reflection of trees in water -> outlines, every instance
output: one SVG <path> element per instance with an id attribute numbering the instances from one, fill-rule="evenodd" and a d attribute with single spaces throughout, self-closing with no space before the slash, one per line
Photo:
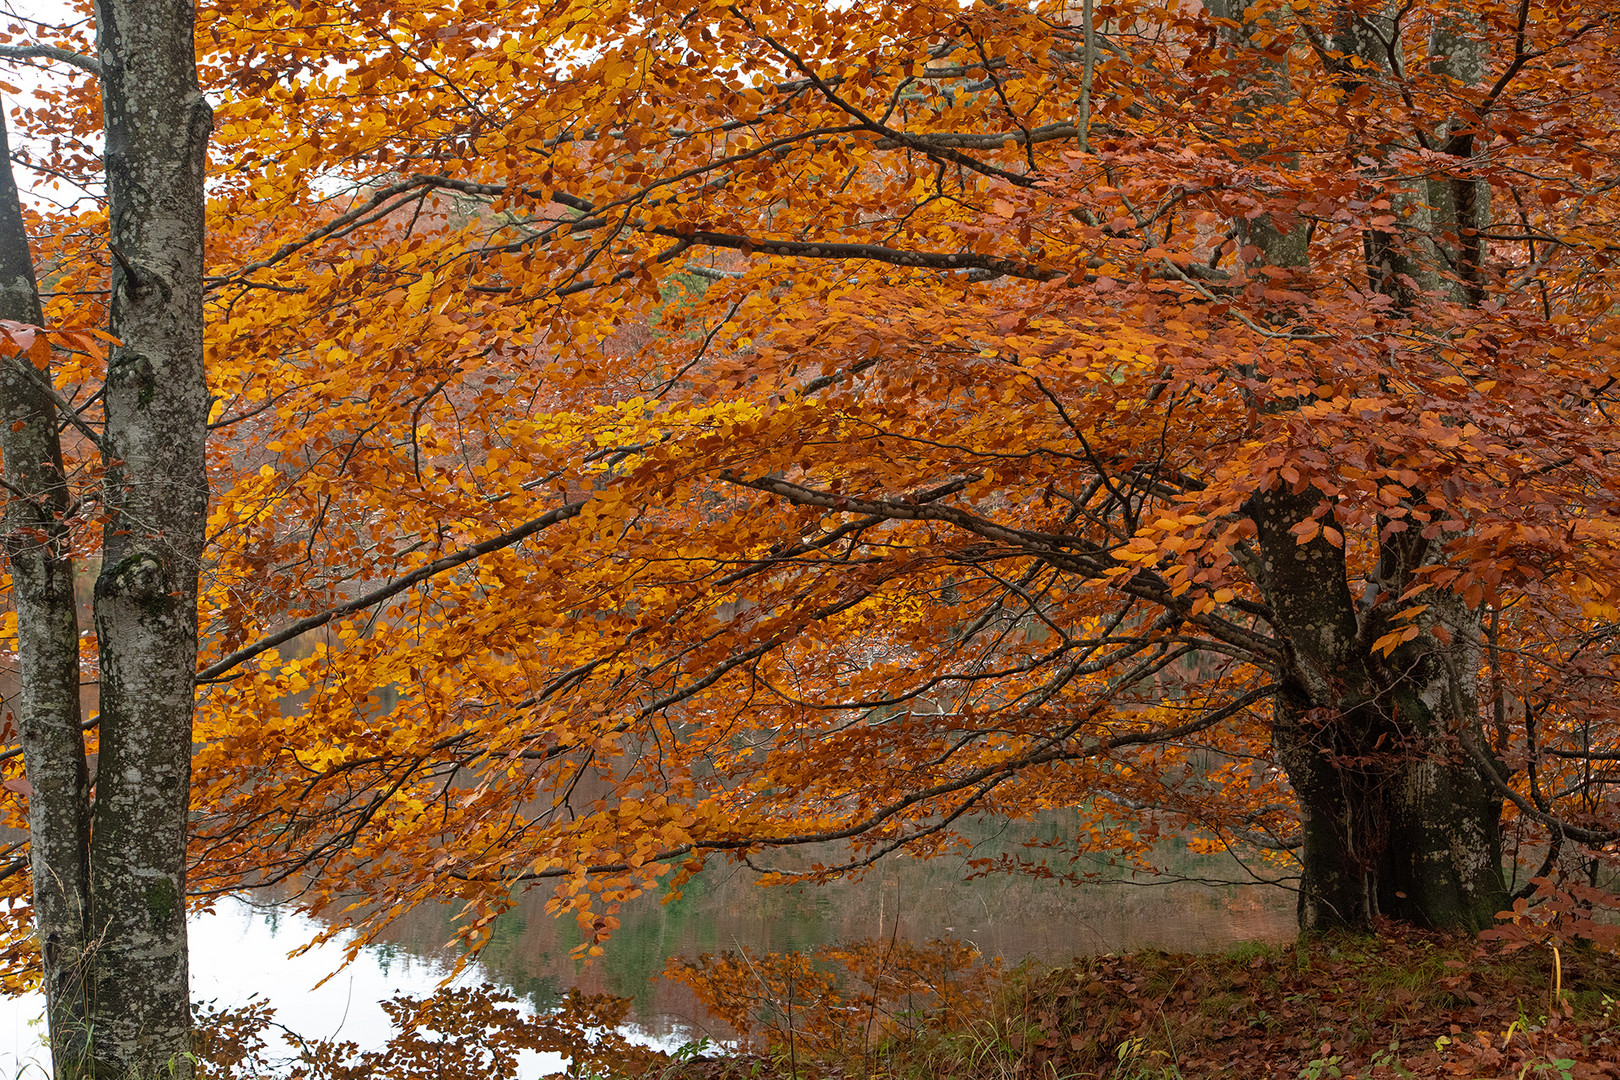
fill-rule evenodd
<path id="1" fill-rule="evenodd" d="M 604 957 L 588 967 L 574 962 L 569 951 L 582 940 L 572 917 L 555 918 L 544 911 L 548 892 L 530 892 L 496 922 L 481 959 L 490 976 L 538 1008 L 548 1008 L 570 987 L 631 997 L 639 1023 L 652 1035 L 687 1034 L 701 1015 L 686 987 L 659 978 L 669 958 L 747 947 L 762 952 L 802 951 L 824 943 L 897 936 L 917 942 L 954 935 L 1008 961 L 1064 962 L 1075 955 L 1148 947 L 1192 951 L 1220 948 L 1240 940 L 1286 940 L 1295 934 L 1293 894 L 1273 888 L 1130 884 L 1116 871 L 1113 881 L 1078 887 L 1021 875 L 999 875 L 963 882 L 970 870 L 964 857 L 919 859 L 889 856 L 860 879 L 760 888 L 751 870 L 716 862 L 689 883 L 680 897 L 666 904 L 648 894 L 625 906 Z M 388 937 L 413 953 L 439 956 L 451 934 L 452 907 L 436 905 L 420 908 L 397 921 Z M 1175 840 L 1164 844 L 1164 860 L 1176 874 L 1237 880 L 1244 874 L 1229 858 L 1188 855 Z M 1039 859 L 1043 852 L 1019 844 L 1032 832 L 980 826 L 971 858 L 1007 853 Z M 805 866 L 829 854 L 804 851 L 797 856 Z M 1059 826 L 1053 821 L 1036 829 L 1044 841 Z"/>

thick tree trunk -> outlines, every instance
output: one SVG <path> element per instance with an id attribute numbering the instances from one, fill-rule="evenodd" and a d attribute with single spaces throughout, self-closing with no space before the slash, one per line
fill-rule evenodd
<path id="1" fill-rule="evenodd" d="M 1273 744 L 1298 799 L 1303 830 L 1300 926 L 1307 933 L 1339 927 L 1366 928 L 1380 915 L 1423 926 L 1474 931 L 1488 927 L 1507 902 L 1501 870 L 1500 797 L 1473 763 L 1461 740 L 1482 744 L 1476 687 L 1480 642 L 1478 617 L 1453 598 L 1435 598 L 1416 636 L 1382 662 L 1369 643 L 1385 630 L 1377 605 L 1358 612 L 1348 585 L 1343 552 L 1321 536 L 1301 545 L 1292 530 L 1322 503 L 1319 491 L 1275 491 L 1254 495 L 1246 509 L 1256 524 L 1264 563 L 1263 586 L 1288 649 L 1288 668 L 1274 706 Z M 1374 597 L 1405 579 L 1422 548 L 1391 546 L 1370 589 Z"/>
<path id="2" fill-rule="evenodd" d="M 89 785 L 80 716 L 79 638 L 69 531 L 65 518 L 71 510 L 54 404 L 46 390 L 51 375 L 20 355 L 0 362 L 0 445 L 8 489 L 4 519 L 4 541 L 18 621 L 20 695 L 19 722 L 27 776 L 32 789 L 28 797 L 31 875 L 35 930 L 40 947 L 50 1040 L 62 1076 L 87 1057 L 89 1026 L 84 981 L 84 947 L 89 907 Z M 43 318 L 17 190 L 10 167 L 4 116 L 0 118 L 0 317 L 39 326 Z"/>
<path id="3" fill-rule="evenodd" d="M 1302 545 L 1292 530 L 1315 517 L 1324 500 L 1320 491 L 1275 489 L 1254 495 L 1245 509 L 1256 525 L 1264 565 L 1261 586 L 1288 654 L 1273 714 L 1273 744 L 1298 799 L 1303 829 L 1300 926 L 1307 933 L 1338 927 L 1366 928 L 1380 915 L 1424 926 L 1476 930 L 1489 926 L 1507 901 L 1501 873 L 1500 798 L 1463 748 L 1463 737 L 1478 745 L 1479 618 L 1453 598 L 1432 599 L 1418 636 L 1385 658 L 1371 648 L 1427 549 L 1409 533 L 1392 532 L 1361 603 L 1352 595 L 1343 550 L 1321 535 Z M 1471 179 L 1420 184 L 1394 199 L 1403 216 L 1405 240 L 1370 228 L 1365 237 L 1369 284 L 1409 310 L 1448 279 L 1455 299 L 1476 302 L 1488 198 Z M 1395 7 L 1343 6 L 1339 11 L 1334 47 L 1364 62 L 1341 75 L 1347 86 L 1389 66 Z M 1477 84 L 1484 67 L 1475 27 L 1451 19 L 1436 28 L 1432 44 L 1435 68 L 1464 83 Z M 1253 225 L 1244 236 L 1266 266 L 1298 265 L 1307 257 L 1304 239 Z M 1237 21 L 1246 9 L 1226 0 L 1205 0 L 1212 13 Z M 1446 146 L 1460 158 L 1471 153 L 1468 124 Z M 1263 63 L 1258 66 L 1261 85 L 1287 84 Z M 1451 252 L 1449 278 L 1442 273 L 1441 246 Z M 1247 34 L 1229 30 L 1234 46 L 1247 44 Z M 1260 408 L 1292 408 L 1285 402 L 1260 402 Z"/>
<path id="4" fill-rule="evenodd" d="M 106 131 L 106 167 L 114 273 L 112 331 L 121 342 L 108 361 L 105 440 L 107 525 L 94 606 L 101 661 L 101 743 L 90 858 L 92 889 L 92 1017 L 99 1076 L 190 1077 L 189 992 L 185 913 L 186 861 L 198 572 L 207 508 L 204 446 L 208 403 L 203 364 L 203 174 L 212 114 L 196 83 L 192 4 L 170 0 L 97 0 L 96 11 Z"/>
<path id="5" fill-rule="evenodd" d="M 1478 931 L 1493 924 L 1495 914 L 1507 905 L 1501 873 L 1500 800 L 1455 747 L 1442 738 L 1357 756 L 1325 748 L 1335 742 L 1362 742 L 1367 731 L 1334 724 L 1313 724 L 1280 700 L 1273 738 L 1297 797 L 1304 829 L 1299 913 L 1301 929 L 1308 933 L 1343 927 L 1365 929 L 1379 916 L 1426 927 Z"/>
<path id="6" fill-rule="evenodd" d="M 70 509 L 50 380 L 23 359 L 0 360 L 0 442 L 8 487 L 3 538 L 14 583 L 22 677 L 22 737 L 29 784 L 30 846 L 36 927 L 42 948 L 54 1070 L 57 1079 L 190 1078 L 190 1006 L 185 914 L 187 833 L 199 567 L 207 509 L 205 446 L 208 401 L 203 362 L 203 175 L 212 116 L 196 79 L 192 4 L 167 0 L 98 0 L 96 7 L 113 273 L 110 328 L 119 341 L 109 357 L 103 434 L 105 531 L 95 607 L 101 681 L 100 750 L 92 803 L 79 715 L 79 644 L 66 515 Z M 38 325 L 42 316 L 17 192 L 8 167 L 0 171 L 0 316 Z"/>

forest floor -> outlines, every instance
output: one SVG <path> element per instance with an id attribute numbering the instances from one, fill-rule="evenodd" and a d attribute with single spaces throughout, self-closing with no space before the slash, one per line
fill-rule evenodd
<path id="1" fill-rule="evenodd" d="M 713 1058 L 694 1054 L 660 1069 L 665 1080 L 945 1080 L 1052 1080 L 1234 1077 L 1242 1080 L 1441 1077 L 1567 1080 L 1620 1077 L 1620 957 L 1571 944 L 1558 952 L 1533 944 L 1514 949 L 1441 935 L 1391 930 L 1376 936 L 1324 938 L 1289 946 L 1244 945 L 1211 956 L 1147 951 L 1094 958 L 1065 967 L 996 972 L 967 1004 L 957 997 L 954 1010 L 883 1008 L 884 1023 L 856 1020 L 863 1032 L 816 1032 L 836 1018 L 770 1019 L 753 1051 Z"/>

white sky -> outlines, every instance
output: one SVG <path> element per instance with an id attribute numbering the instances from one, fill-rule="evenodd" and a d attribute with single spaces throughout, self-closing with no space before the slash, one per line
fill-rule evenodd
<path id="1" fill-rule="evenodd" d="M 4 59 L 0 61 L 0 81 L 19 88 L 19 94 L 0 90 L 0 98 L 6 113 L 8 132 L 13 151 L 17 149 L 20 138 L 11 114 L 14 109 L 36 103 L 32 93 L 47 77 L 41 61 L 26 62 Z M 45 205 L 63 206 L 85 197 L 85 193 L 31 170 L 13 164 L 13 175 L 24 200 L 33 201 L 43 209 Z M 61 25 L 79 18 L 65 0 L 0 0 L 0 19 L 8 23 L 29 20 Z M 60 71 L 64 66 L 52 63 L 51 68 Z M 50 40 L 46 34 L 40 40 Z M 11 44 L 24 44 L 20 40 Z"/>

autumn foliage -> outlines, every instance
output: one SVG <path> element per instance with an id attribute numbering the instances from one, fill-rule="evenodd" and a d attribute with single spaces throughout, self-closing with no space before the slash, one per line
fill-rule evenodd
<path id="1" fill-rule="evenodd" d="M 1410 1077 L 1543 1075 L 1595 1080 L 1615 1075 L 1615 958 L 1587 952 L 1571 956 L 1563 989 L 1555 993 L 1547 960 L 1434 934 L 1396 931 L 1373 938 L 1333 936 L 1280 949 L 1248 944 L 1219 955 L 1192 956 L 1148 950 L 1130 956 L 1106 955 L 1051 969 L 1028 967 L 995 973 L 915 964 L 929 947 L 894 961 L 888 987 L 906 992 L 884 1001 L 903 1018 L 873 1038 L 807 994 L 790 1042 L 782 1008 L 789 965 L 809 966 L 808 958 L 783 956 L 704 958 L 705 1006 L 729 1019 L 731 1003 L 751 995 L 773 1002 L 754 1014 L 751 1031 L 768 1075 L 793 1075 L 791 1056 L 803 1071 L 827 1075 L 1187 1077 Z M 740 1077 L 760 1065 L 745 1058 L 730 1068 L 679 1071 L 682 1076 Z M 962 999 L 949 1006 L 927 991 L 943 986 L 942 975 L 960 979 Z M 852 990 L 871 984 L 835 963 L 827 973 Z M 881 957 L 883 942 L 865 942 L 869 957 Z"/>
<path id="2" fill-rule="evenodd" d="M 402 994 L 382 1004 L 395 1033 L 382 1047 L 362 1047 L 350 1040 L 304 1036 L 280 1025 L 270 1004 L 260 998 L 224 1011 L 206 1005 L 197 1009 L 196 1052 L 206 1076 L 218 1080 L 248 1080 L 269 1075 L 300 1080 L 442 1080 L 447 1077 L 516 1078 L 525 1052 L 564 1056 L 569 1070 L 555 1076 L 646 1077 L 669 1063 L 669 1056 L 626 1038 L 620 1029 L 632 1005 L 630 999 L 570 992 L 545 1015 L 537 1018 L 519 1007 L 511 996 L 489 988 L 445 987 L 422 999 Z"/>
<path id="3" fill-rule="evenodd" d="M 1173 1076 L 1339 1077 L 1543 1076 L 1595 1080 L 1614 1077 L 1620 970 L 1613 956 L 1580 949 L 1567 956 L 1556 987 L 1550 957 L 1390 927 L 1378 938 L 1339 935 L 1280 948 L 1249 944 L 1212 956 L 1157 952 L 1091 957 L 1063 967 L 1002 969 L 960 942 L 860 941 L 798 953 L 729 952 L 676 962 L 673 974 L 694 988 L 704 1013 L 689 1019 L 704 1036 L 663 1052 L 636 1045 L 604 1027 L 620 1020 L 629 1000 L 570 994 L 541 1018 L 524 1018 L 498 993 L 452 989 L 390 1004 L 394 1019 L 413 1026 L 370 1054 L 332 1040 L 299 1040 L 293 1053 L 266 1048 L 272 1015 L 262 1002 L 239 1010 L 199 1013 L 199 1052 L 215 1077 L 259 1077 L 277 1066 L 312 1080 L 375 1075 L 402 1080 L 450 1075 L 515 1076 L 514 1048 L 560 1049 L 574 1056 L 566 1074 L 692 1080 L 737 1080 L 808 1075 L 1018 1077 L 1063 1075 L 1126 1078 Z"/>
<path id="4" fill-rule="evenodd" d="M 894 939 L 872 939 L 825 946 L 802 952 L 759 954 L 749 948 L 672 960 L 665 975 L 690 987 L 702 1009 L 745 1042 L 757 1036 L 773 1054 L 817 1060 L 863 1058 L 897 1042 L 918 1042 L 933 1030 L 967 1025 L 985 1009 L 1003 972 L 1000 961 L 984 957 L 974 945 L 960 940 L 935 940 L 921 945 Z"/>
<path id="5" fill-rule="evenodd" d="M 1307 927 L 1397 919 L 1479 929 L 1529 876 L 1600 882 L 1620 829 L 1612 782 L 1620 735 L 1614 684 L 1620 545 L 1616 473 L 1617 16 L 1596 0 L 1206 4 L 1168 0 L 1006 4 L 657 1 L 524 2 L 221 3 L 199 12 L 198 57 L 215 109 L 208 259 L 211 505 L 204 573 L 191 847 L 194 894 L 295 881 L 298 901 L 370 930 L 424 900 L 456 900 L 473 946 L 518 887 L 551 887 L 597 951 L 625 898 L 679 885 L 708 859 L 743 859 L 774 881 L 773 851 L 821 843 L 811 875 L 858 869 L 890 850 L 948 851 L 964 817 L 1074 810 L 1071 857 L 1118 851 L 1149 860 L 1154 832 L 1174 828 L 1299 888 Z M 51 330 L 103 326 L 108 263 L 93 202 L 33 217 Z M 15 117 L 41 165 L 74 178 L 89 174 L 92 91 L 69 72 L 45 110 Z M 102 368 L 85 338 L 61 338 L 56 389 L 93 430 Z M 67 428 L 74 485 L 91 492 L 102 464 Z M 96 508 L 86 501 L 70 519 L 83 559 L 96 557 Z"/>

